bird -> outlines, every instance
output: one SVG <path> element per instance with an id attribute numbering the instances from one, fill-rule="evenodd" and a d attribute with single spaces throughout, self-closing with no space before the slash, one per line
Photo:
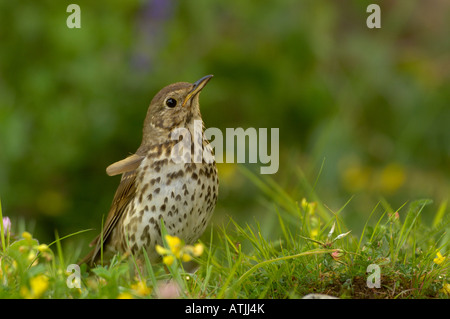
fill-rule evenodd
<path id="1" fill-rule="evenodd" d="M 107 167 L 106 171 L 109 176 L 121 175 L 121 179 L 103 227 L 100 233 L 91 243 L 92 250 L 78 264 L 86 263 L 90 267 L 106 262 L 116 254 L 132 254 L 142 259 L 144 249 L 151 262 L 159 262 L 161 259 L 155 248 L 156 245 L 163 245 L 161 221 L 169 235 L 176 236 L 188 244 L 196 242 L 205 230 L 210 221 L 217 202 L 219 186 L 218 174 L 213 149 L 204 135 L 204 126 L 199 105 L 199 94 L 213 76 L 208 74 L 194 83 L 179 82 L 166 86 L 156 94 L 149 105 L 143 126 L 142 142 L 135 153 Z"/>

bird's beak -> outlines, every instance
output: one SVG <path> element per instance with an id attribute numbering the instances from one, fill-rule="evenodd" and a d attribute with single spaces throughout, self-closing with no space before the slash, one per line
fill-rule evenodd
<path id="1" fill-rule="evenodd" d="M 203 89 L 204 87 L 213 76 L 214 75 L 208 75 L 203 77 L 194 83 L 193 82 L 193 87 L 192 89 L 187 95 L 182 104 L 183 108 L 189 100 Z"/>

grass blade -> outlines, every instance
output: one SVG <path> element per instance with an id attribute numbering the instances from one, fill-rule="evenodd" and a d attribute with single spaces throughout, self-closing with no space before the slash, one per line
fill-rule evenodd
<path id="1" fill-rule="evenodd" d="M 4 233 L 4 229 L 3 218 L 2 212 L 1 197 L 0 199 L 0 235 L 1 239 L 2 249 L 5 254 L 6 250 L 6 245 Z"/>

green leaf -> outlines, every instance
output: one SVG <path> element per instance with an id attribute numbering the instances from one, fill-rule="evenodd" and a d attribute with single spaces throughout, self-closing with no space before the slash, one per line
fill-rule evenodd
<path id="1" fill-rule="evenodd" d="M 28 246 L 33 247 L 31 246 L 36 246 L 39 244 L 37 240 L 35 239 L 28 240 L 26 239 L 20 239 L 20 240 L 13 242 L 8 248 L 8 253 L 10 253 L 14 251 L 19 251 L 19 248 L 23 246 Z"/>
<path id="2" fill-rule="evenodd" d="M 105 268 L 103 267 L 98 267 L 93 269 L 92 268 L 92 273 L 93 272 L 98 276 L 107 280 L 110 280 L 112 277 L 111 272 Z"/>

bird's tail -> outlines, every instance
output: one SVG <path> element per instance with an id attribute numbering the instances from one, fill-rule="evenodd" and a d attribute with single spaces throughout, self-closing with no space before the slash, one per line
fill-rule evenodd
<path id="1" fill-rule="evenodd" d="M 100 236 L 98 236 L 90 243 L 89 247 L 94 247 L 81 261 L 77 263 L 80 267 L 83 264 L 87 264 L 89 268 L 90 267 L 93 267 L 98 257 L 98 252 L 100 251 L 99 246 L 99 240 Z"/>

